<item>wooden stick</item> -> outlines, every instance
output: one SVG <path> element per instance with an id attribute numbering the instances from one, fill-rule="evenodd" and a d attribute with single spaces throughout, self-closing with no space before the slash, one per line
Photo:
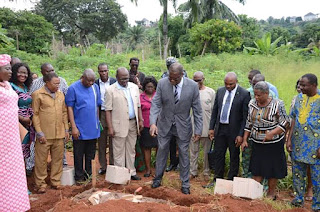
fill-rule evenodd
<path id="1" fill-rule="evenodd" d="M 92 187 L 95 188 L 96 186 L 96 165 L 95 160 L 91 160 L 92 168 Z"/>

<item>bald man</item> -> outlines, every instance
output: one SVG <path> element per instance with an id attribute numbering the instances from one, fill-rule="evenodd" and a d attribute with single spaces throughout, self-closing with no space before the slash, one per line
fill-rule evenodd
<path id="1" fill-rule="evenodd" d="M 109 86 L 106 90 L 105 98 L 106 118 L 108 129 L 108 136 L 113 139 L 113 147 L 114 165 L 127 168 L 131 171 L 131 180 L 142 180 L 137 174 L 134 164 L 135 158 L 135 147 L 137 139 L 137 136 L 143 128 L 143 122 L 140 101 L 140 95 L 138 86 L 136 84 L 129 82 L 129 72 L 126 68 L 122 67 L 117 69 L 116 78 L 117 78 L 117 82 Z"/>
<path id="2" fill-rule="evenodd" d="M 209 130 L 209 136 L 210 140 L 214 139 L 214 155 L 215 159 L 214 164 L 214 171 L 215 173 L 214 182 L 216 178 L 224 178 L 225 160 L 225 154 L 227 149 L 229 149 L 230 157 L 230 168 L 227 179 L 232 181 L 234 177 L 238 176 L 239 166 L 239 154 L 240 152 L 239 147 L 243 141 L 244 129 L 248 112 L 248 104 L 251 98 L 248 91 L 238 85 L 237 75 L 233 72 L 230 72 L 226 74 L 224 81 L 225 86 L 218 89 L 214 105 L 212 112 Z M 209 187 L 213 186 L 213 182 L 207 186 L 209 186 Z"/>
<path id="3" fill-rule="evenodd" d="M 100 136 L 99 113 L 99 107 L 101 104 L 101 99 L 99 89 L 97 84 L 95 84 L 95 74 L 92 69 L 86 69 L 83 73 L 81 79 L 72 84 L 68 90 L 65 99 L 68 110 L 68 114 L 72 129 L 73 147 L 74 158 L 75 174 L 75 179 L 78 184 L 88 179 L 92 173 L 91 166 L 91 162 L 95 157 L 95 150 L 97 138 L 101 137 Z M 85 171 L 83 168 L 83 158 L 85 158 Z"/>
<path id="4" fill-rule="evenodd" d="M 204 154 L 203 155 L 203 173 L 205 181 L 209 181 L 210 175 L 210 171 L 208 159 L 208 153 L 210 149 L 212 141 L 208 137 L 208 133 L 211 115 L 215 99 L 215 95 L 216 95 L 215 91 L 211 88 L 207 87 L 204 83 L 205 79 L 203 72 L 198 71 L 193 74 L 193 80 L 198 83 L 202 112 L 203 126 L 202 133 L 201 137 L 199 141 L 195 141 L 191 138 L 190 145 L 190 170 L 191 178 L 194 178 L 198 176 L 198 158 L 200 150 L 200 142 L 203 147 Z"/>

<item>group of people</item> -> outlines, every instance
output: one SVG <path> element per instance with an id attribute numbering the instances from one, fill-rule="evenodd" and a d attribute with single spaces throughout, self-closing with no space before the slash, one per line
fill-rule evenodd
<path id="1" fill-rule="evenodd" d="M 213 181 L 204 187 L 214 186 L 215 180 L 225 176 L 225 156 L 228 148 L 230 159 L 230 168 L 226 179 L 231 180 L 237 176 L 249 177 L 261 183 L 268 181 L 267 196 L 276 199 L 276 190 L 277 180 L 287 176 L 287 166 L 284 146 L 290 153 L 292 162 L 294 197 L 293 206 L 303 206 L 305 197 L 307 169 L 309 172 L 313 190 L 312 209 L 320 211 L 320 92 L 317 87 L 317 77 L 313 74 L 302 75 L 297 84 L 301 91 L 294 99 L 289 116 L 275 86 L 265 81 L 265 77 L 257 70 L 250 71 L 248 77 L 251 87 L 246 89 L 238 84 L 237 75 L 233 72 L 227 73 L 224 79 L 224 86 L 216 91 L 204 85 L 205 77 L 203 72 L 197 71 L 190 80 L 182 66 L 173 56 L 166 59 L 167 69 L 159 81 L 139 71 L 139 58 L 131 58 L 129 62 L 130 70 L 120 66 L 116 71 L 116 78 L 109 77 L 109 66 L 105 62 L 98 65 L 98 80 L 93 69 L 86 69 L 79 80 L 68 86 L 65 80 L 56 74 L 52 65 L 47 63 L 40 66 L 43 77 L 33 80 L 29 66 L 19 61 L 15 64 L 9 64 L 14 60 L 8 55 L 0 55 L 0 92 L 1 122 L 0 139 L 2 146 L 0 150 L 0 163 L 4 165 L 0 170 L 0 186 L 5 198 L 0 200 L 0 211 L 25 211 L 30 208 L 27 191 L 25 170 L 29 170 L 28 161 L 34 160 L 34 177 L 38 193 L 46 193 L 47 164 L 49 152 L 51 159 L 50 184 L 53 189 L 59 189 L 63 166 L 67 164 L 65 157 L 65 143 L 72 135 L 75 173 L 75 182 L 80 183 L 89 180 L 92 173 L 91 161 L 95 158 L 97 141 L 100 167 L 99 174 L 106 174 L 107 164 L 129 168 L 132 180 L 141 180 L 137 173 L 138 148 L 142 150 L 145 167 L 144 177 L 151 177 L 151 149 L 156 148 L 155 174 L 151 187 L 156 188 L 160 186 L 165 171 L 180 169 L 181 189 L 182 194 L 190 194 L 190 179 L 198 177 L 198 160 L 201 144 L 204 151 L 203 175 L 206 180 L 210 180 L 209 162 L 213 164 L 214 175 Z M 209 161 L 207 153 L 213 144 L 213 161 Z M 239 173 L 240 161 L 240 150 L 242 150 L 242 173 Z M 20 138 L 21 128 L 27 131 L 26 136 Z M 167 162 L 170 151 L 170 164 L 167 168 Z M 107 148 L 109 157 L 107 161 Z"/>

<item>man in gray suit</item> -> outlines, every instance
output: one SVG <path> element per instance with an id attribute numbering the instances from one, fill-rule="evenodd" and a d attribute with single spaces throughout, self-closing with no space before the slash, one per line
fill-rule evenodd
<path id="1" fill-rule="evenodd" d="M 181 192 L 185 194 L 190 194 L 189 172 L 190 168 L 189 153 L 189 144 L 192 134 L 192 129 L 190 113 L 190 109 L 192 108 L 194 119 L 194 139 L 195 141 L 199 140 L 202 132 L 202 111 L 199 94 L 199 89 L 197 83 L 187 78 L 183 77 L 183 69 L 182 65 L 178 63 L 174 63 L 169 68 L 169 76 L 160 80 L 158 83 L 156 94 L 153 99 L 150 114 L 150 133 L 152 137 L 158 135 L 158 150 L 156 158 L 156 175 L 153 181 L 152 188 L 156 188 L 160 186 L 162 177 L 166 166 L 169 149 L 170 140 L 175 137 L 178 145 L 179 151 L 180 178 L 182 182 Z"/>

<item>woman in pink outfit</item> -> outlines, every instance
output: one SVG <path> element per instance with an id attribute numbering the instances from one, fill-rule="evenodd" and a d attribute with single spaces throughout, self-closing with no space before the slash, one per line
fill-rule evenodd
<path id="1" fill-rule="evenodd" d="M 18 105 L 18 95 L 11 87 L 8 81 L 11 76 L 11 67 L 10 63 L 11 59 L 10 55 L 2 54 L 0 57 L 0 111 L 0 187 L 0 211 L 17 212 L 30 210 L 30 204 L 28 195 L 25 168 L 19 132 Z"/>

